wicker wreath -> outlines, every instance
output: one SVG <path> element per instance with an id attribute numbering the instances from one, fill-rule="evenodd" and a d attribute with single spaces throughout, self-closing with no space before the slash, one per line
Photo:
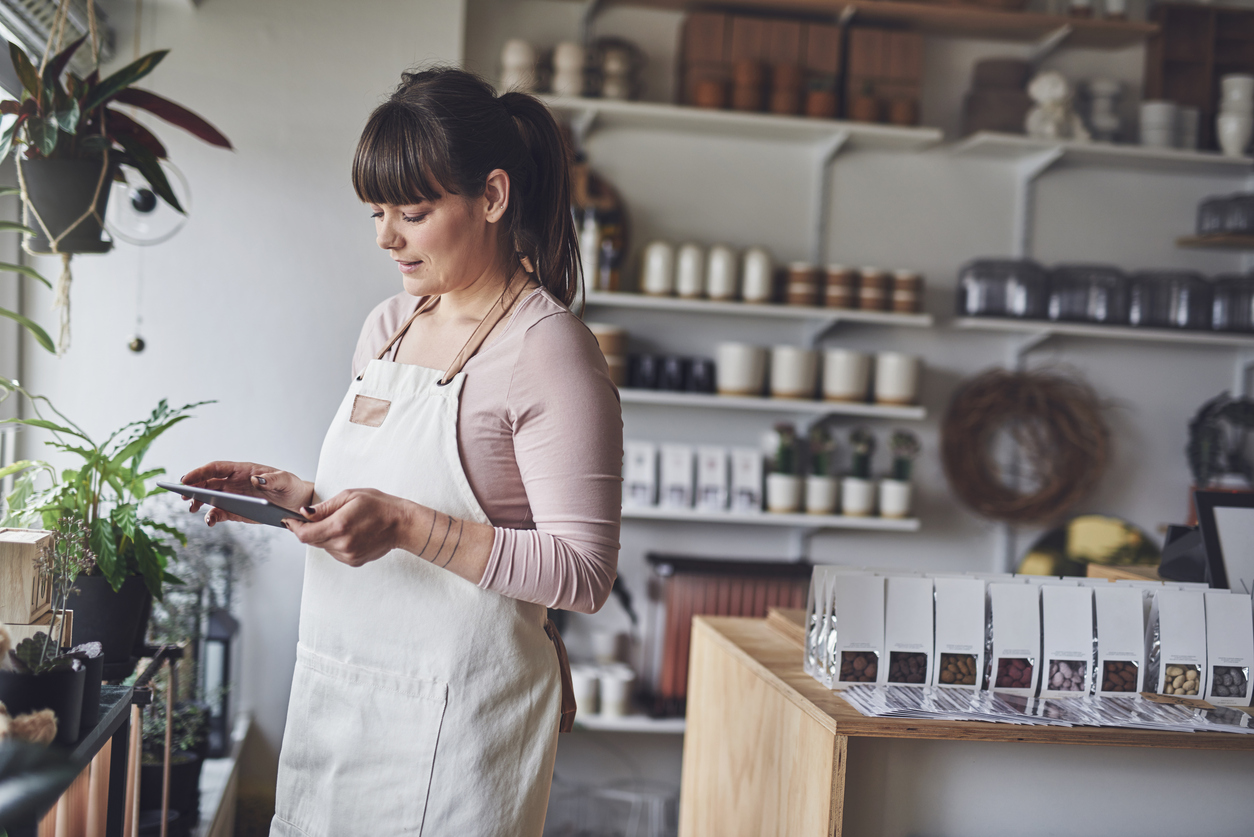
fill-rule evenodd
<path id="1" fill-rule="evenodd" d="M 955 394 L 941 425 L 943 466 L 954 493 L 967 505 L 984 517 L 1012 523 L 1049 523 L 1061 517 L 1090 491 L 1105 469 L 1109 454 L 1109 432 L 1102 416 L 1102 404 L 1091 386 L 1079 380 L 1047 372 L 994 369 L 983 373 L 963 384 Z M 1019 480 L 1008 474 L 996 455 L 1006 452 L 1008 442 L 1016 448 Z"/>

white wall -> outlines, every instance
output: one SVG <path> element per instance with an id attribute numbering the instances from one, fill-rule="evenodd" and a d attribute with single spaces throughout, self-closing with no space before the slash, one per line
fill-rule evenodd
<path id="1" fill-rule="evenodd" d="M 208 0 L 204 4 L 165 3 L 146 16 L 143 46 L 173 49 L 146 85 L 206 116 L 234 142 L 235 153 L 214 149 L 165 124 L 153 125 L 193 187 L 194 208 L 186 228 L 169 243 L 144 250 L 121 244 L 110 255 L 74 259 L 73 347 L 61 360 L 28 346 L 25 381 L 94 432 L 104 432 L 149 411 L 161 397 L 177 403 L 218 399 L 153 447 L 149 460 L 176 475 L 215 457 L 268 463 L 312 478 L 324 430 L 348 383 L 350 358 L 363 318 L 378 301 L 401 288 L 391 263 L 374 243 L 373 224 L 351 191 L 349 175 L 352 152 L 367 114 L 397 82 L 401 71 L 423 61 L 460 61 L 464 10 L 459 0 L 357 0 L 351 3 L 311 3 L 298 0 Z M 258 565 L 245 595 L 243 661 L 247 676 L 240 698 L 253 711 L 270 753 L 254 767 L 265 775 L 281 738 L 294 656 L 304 553 L 291 537 L 276 531 L 270 556 Z M 135 318 L 136 281 L 142 270 L 145 353 L 136 356 L 126 349 Z M 115 11 L 120 60 L 131 57 L 129 1 Z M 47 292 L 33 294 L 28 308 L 44 323 L 52 323 Z"/>

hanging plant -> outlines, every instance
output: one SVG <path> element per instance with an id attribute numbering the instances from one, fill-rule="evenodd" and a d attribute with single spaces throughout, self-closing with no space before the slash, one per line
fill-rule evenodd
<path id="1" fill-rule="evenodd" d="M 61 1 L 45 54 L 38 69 L 22 48 L 10 43 L 10 58 L 22 87 L 19 99 L 0 102 L 0 113 L 17 117 L 0 136 L 0 161 L 13 149 L 25 215 L 25 249 L 32 254 L 54 254 L 62 256 L 62 274 L 56 288 L 55 304 L 61 313 L 60 353 L 69 347 L 69 258 L 76 253 L 107 253 L 113 242 L 102 239 L 103 220 L 112 180 L 126 181 L 123 168 L 135 169 L 148 183 L 153 199 L 161 199 L 180 213 L 184 211 L 160 163 L 169 157 L 163 144 L 149 129 L 113 105 L 126 105 L 149 112 L 212 145 L 231 149 L 229 140 L 202 117 L 163 97 L 133 85 L 153 71 L 169 52 L 165 50 L 151 52 L 101 80 L 98 67 L 84 79 L 67 70 L 70 61 L 87 39 L 85 35 L 48 59 L 64 30 L 68 0 Z M 98 55 L 93 5 L 88 3 L 93 57 Z"/>

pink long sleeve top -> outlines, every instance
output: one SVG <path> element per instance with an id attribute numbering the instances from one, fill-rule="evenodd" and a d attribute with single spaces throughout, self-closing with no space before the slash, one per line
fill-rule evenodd
<path id="1" fill-rule="evenodd" d="M 543 288 L 522 299 L 501 330 L 467 363 L 458 420 L 459 454 L 471 488 L 495 529 L 494 543 L 480 588 L 550 607 L 592 613 L 605 603 L 616 575 L 621 515 L 622 422 L 620 401 L 597 342 L 584 323 Z M 423 299 L 403 292 L 379 304 L 365 321 L 353 360 L 353 375 L 358 375 Z M 422 328 L 421 316 L 410 328 Z"/>

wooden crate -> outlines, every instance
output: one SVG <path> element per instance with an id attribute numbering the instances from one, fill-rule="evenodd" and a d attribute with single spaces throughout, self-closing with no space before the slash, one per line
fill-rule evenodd
<path id="1" fill-rule="evenodd" d="M 41 549 L 52 549 L 53 533 L 41 530 L 2 528 L 0 532 L 0 622 L 24 624 L 33 623 L 51 609 L 51 577 L 45 572 L 40 572 L 36 567 Z"/>
<path id="2" fill-rule="evenodd" d="M 65 643 L 68 647 L 73 645 L 73 610 L 57 611 L 55 622 L 53 614 L 50 610 L 34 622 L 25 624 L 5 623 L 4 628 L 9 634 L 14 645 L 41 632 L 55 636 L 59 634 L 62 620 L 65 622 Z"/>

